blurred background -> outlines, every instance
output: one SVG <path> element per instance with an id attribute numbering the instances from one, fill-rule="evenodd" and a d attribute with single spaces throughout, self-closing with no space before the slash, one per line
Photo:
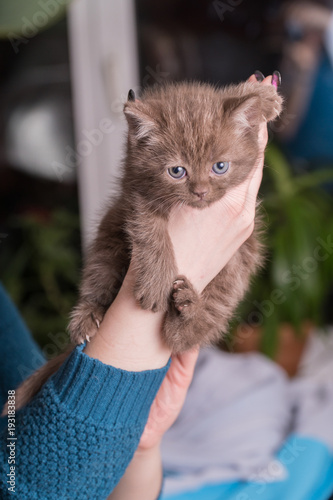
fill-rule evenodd
<path id="1" fill-rule="evenodd" d="M 221 85 L 246 80 L 257 68 L 267 75 L 278 69 L 282 75 L 281 93 L 286 97 L 282 118 L 271 126 L 262 191 L 263 215 L 266 225 L 267 263 L 238 312 L 235 323 L 220 348 L 235 351 L 260 350 L 277 360 L 291 375 L 295 374 L 301 354 L 314 326 L 327 327 L 332 321 L 331 303 L 333 278 L 333 30 L 333 1 L 307 1 L 179 0 L 95 0 L 1 0 L 0 5 L 0 179 L 0 256 L 1 278 L 38 342 L 45 347 L 45 354 L 50 357 L 61 347 L 70 309 L 75 304 L 84 249 L 91 239 L 104 206 L 116 188 L 115 178 L 121 171 L 120 159 L 123 153 L 125 124 L 121 107 L 131 87 L 139 93 L 141 88 L 166 81 L 199 80 Z"/>

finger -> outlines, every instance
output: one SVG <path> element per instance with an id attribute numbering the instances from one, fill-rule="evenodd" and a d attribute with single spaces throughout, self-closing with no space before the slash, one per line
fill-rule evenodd
<path id="1" fill-rule="evenodd" d="M 272 75 L 272 84 L 275 88 L 277 91 L 280 86 L 281 84 L 281 75 L 279 71 L 277 70 L 275 70 Z"/>
<path id="2" fill-rule="evenodd" d="M 272 75 L 270 75 L 266 77 L 261 83 L 263 85 L 271 85 L 272 83 Z"/>
<path id="3" fill-rule="evenodd" d="M 252 74 L 248 80 L 248 81 L 256 83 L 260 83 L 266 78 L 260 70 L 256 70 L 253 75 Z"/>
<path id="4" fill-rule="evenodd" d="M 267 144 L 268 137 L 267 124 L 264 120 L 260 125 L 258 135 L 259 156 L 253 171 L 247 180 L 243 183 L 246 188 L 247 192 L 245 203 L 246 205 L 251 206 L 254 204 L 257 197 L 262 180 L 263 175 L 264 157 L 264 151 Z M 262 80 L 261 85 L 272 85 L 272 74 Z M 258 81 L 254 73 L 253 75 L 250 76 L 249 81 L 254 82 Z"/>
<path id="5" fill-rule="evenodd" d="M 264 163 L 264 154 L 268 139 L 268 135 L 267 126 L 266 122 L 262 122 L 259 127 L 258 138 L 259 153 L 258 158 L 254 167 L 248 178 L 238 187 L 240 188 L 244 187 L 244 188 L 247 193 L 247 198 L 254 200 L 257 196 L 262 179 Z"/>
<path id="6" fill-rule="evenodd" d="M 270 75 L 263 80 L 262 83 L 264 85 L 273 85 L 277 91 L 281 84 L 281 75 L 279 71 L 277 70 L 275 70 L 272 75 Z"/>
<path id="7" fill-rule="evenodd" d="M 255 203 L 259 190 L 262 181 L 263 173 L 264 158 L 264 154 L 263 153 L 260 157 L 258 162 L 256 166 L 254 167 L 253 174 L 250 179 L 249 185 L 248 186 L 246 202 L 251 204 Z"/>
<path id="8" fill-rule="evenodd" d="M 257 81 L 256 77 L 253 73 L 249 78 L 248 81 L 251 82 L 256 83 Z"/>
<path id="9" fill-rule="evenodd" d="M 192 378 L 195 366 L 199 353 L 199 346 L 196 346 L 190 350 L 184 352 L 176 355 L 172 355 L 172 359 L 174 363 L 176 363 L 177 372 L 178 378 L 179 376 L 185 379 L 189 383 Z"/>
<path id="10" fill-rule="evenodd" d="M 264 121 L 260 124 L 259 128 L 258 137 L 258 144 L 260 153 L 264 152 L 265 148 L 267 144 L 268 138 L 268 134 L 267 125 L 266 121 Z"/>
<path id="11" fill-rule="evenodd" d="M 200 350 L 198 345 L 195 346 L 189 350 L 182 353 L 178 355 L 178 357 L 184 369 L 191 369 L 193 365 L 195 365 L 196 361 L 198 357 L 199 351 Z"/>

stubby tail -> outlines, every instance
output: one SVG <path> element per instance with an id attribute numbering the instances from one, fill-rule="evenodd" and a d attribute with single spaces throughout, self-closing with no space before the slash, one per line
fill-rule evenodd
<path id="1" fill-rule="evenodd" d="M 18 410 L 27 404 L 39 391 L 52 374 L 56 372 L 75 347 L 76 346 L 70 345 L 64 352 L 49 361 L 24 381 L 15 391 L 15 409 Z M 4 416 L 8 414 L 8 400 L 3 409 L 1 416 Z"/>

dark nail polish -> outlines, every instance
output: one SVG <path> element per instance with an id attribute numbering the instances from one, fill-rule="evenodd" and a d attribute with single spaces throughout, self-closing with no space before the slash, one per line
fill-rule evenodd
<path id="1" fill-rule="evenodd" d="M 258 70 L 256 70 L 254 74 L 256 79 L 258 82 L 262 82 L 264 79 L 265 78 L 262 72 Z"/>
<path id="2" fill-rule="evenodd" d="M 135 101 L 135 93 L 131 88 L 128 93 L 128 101 Z"/>
<path id="3" fill-rule="evenodd" d="M 281 85 L 281 75 L 279 71 L 275 70 L 272 75 L 272 85 L 274 85 L 277 90 L 280 85 Z"/>

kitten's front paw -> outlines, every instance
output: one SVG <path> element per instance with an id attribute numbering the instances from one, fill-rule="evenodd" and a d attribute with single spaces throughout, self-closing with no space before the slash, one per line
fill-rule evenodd
<path id="1" fill-rule="evenodd" d="M 175 308 L 184 316 L 191 316 L 193 309 L 199 298 L 197 293 L 186 277 L 180 276 L 174 281 L 173 286 L 173 291 L 172 295 Z"/>
<path id="2" fill-rule="evenodd" d="M 69 324 L 68 328 L 70 335 L 71 341 L 75 344 L 81 344 L 87 341 L 89 342 L 91 338 L 95 335 L 103 319 L 105 313 L 104 309 L 98 306 L 94 306 L 88 305 L 84 303 L 79 303 L 73 310 L 71 314 L 71 320 Z"/>

